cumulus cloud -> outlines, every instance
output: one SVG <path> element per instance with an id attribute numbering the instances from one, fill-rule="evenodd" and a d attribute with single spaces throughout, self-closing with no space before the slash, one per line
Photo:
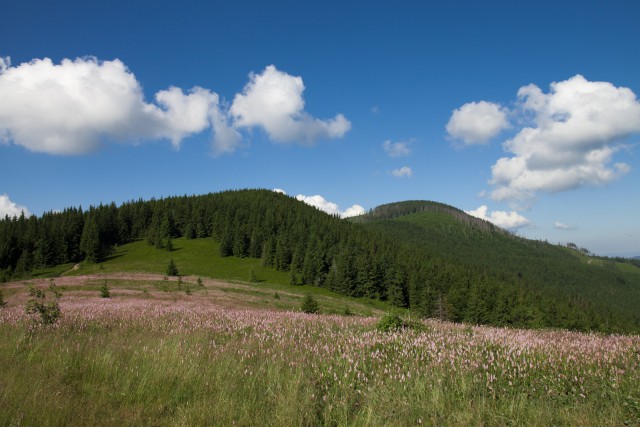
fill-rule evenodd
<path id="1" fill-rule="evenodd" d="M 31 151 L 55 154 L 82 154 L 93 151 L 99 147 L 102 138 L 110 138 L 117 141 L 136 142 L 147 139 L 169 139 L 176 148 L 186 136 L 200 132 L 209 126 L 209 114 L 218 104 L 218 95 L 197 86 L 187 93 L 175 87 L 160 91 L 155 96 L 156 103 L 145 102 L 141 87 L 135 77 L 120 60 L 100 61 L 95 58 L 89 57 L 73 60 L 65 59 L 59 64 L 54 64 L 49 58 L 38 59 L 12 67 L 7 59 L 0 67 L 0 127 L 3 131 L 5 143 L 10 141 Z"/>
<path id="2" fill-rule="evenodd" d="M 383 142 L 383 147 L 384 151 L 391 157 L 400 157 L 409 155 L 411 152 L 409 145 L 411 143 L 401 141 L 397 142 L 393 142 L 389 140 Z"/>
<path id="3" fill-rule="evenodd" d="M 407 166 L 405 166 L 398 169 L 392 170 L 391 173 L 394 177 L 399 177 L 397 178 L 406 177 L 411 177 L 413 173 L 412 169 Z"/>
<path id="4" fill-rule="evenodd" d="M 502 228 L 511 230 L 521 228 L 530 225 L 530 221 L 526 218 L 515 211 L 505 212 L 507 211 L 493 211 L 489 214 L 487 205 L 483 205 L 474 210 L 464 211 L 469 215 L 488 221 Z"/>
<path id="5" fill-rule="evenodd" d="M 309 196 L 298 194 L 296 199 L 327 213 L 331 215 L 338 215 L 342 218 L 351 217 L 364 214 L 366 210 L 361 206 L 356 204 L 342 211 L 338 205 L 325 199 L 324 197 L 320 195 Z"/>
<path id="6" fill-rule="evenodd" d="M 640 104 L 631 89 L 615 86 L 608 82 L 591 82 L 579 74 L 567 80 L 552 83 L 548 94 L 535 85 L 523 86 L 518 93 L 521 115 L 531 119 L 530 125 L 521 128 L 514 136 L 502 145 L 512 156 L 500 158 L 492 167 L 492 178 L 490 182 L 494 187 L 490 194 L 493 200 L 515 203 L 527 202 L 533 199 L 537 191 L 558 192 L 572 189 L 586 185 L 600 185 L 609 183 L 629 171 L 630 165 L 623 163 L 612 163 L 613 155 L 622 148 L 624 139 L 632 134 L 640 132 Z"/>
<path id="7" fill-rule="evenodd" d="M 287 194 L 285 190 L 279 188 L 275 188 L 271 191 L 278 193 L 286 195 Z"/>
<path id="8" fill-rule="evenodd" d="M 0 218 L 3 218 L 8 215 L 9 217 L 20 216 L 23 211 L 26 217 L 31 215 L 26 206 L 19 205 L 14 202 L 10 200 L 9 196 L 5 193 L 5 194 L 0 195 Z"/>
<path id="9" fill-rule="evenodd" d="M 333 119 L 325 120 L 316 119 L 304 111 L 305 104 L 302 94 L 305 88 L 301 77 L 292 76 L 278 70 L 272 64 L 259 74 L 250 74 L 250 80 L 244 88 L 243 92 L 236 95 L 229 111 L 236 127 L 243 128 L 262 127 L 272 140 L 278 142 L 293 142 L 311 146 L 317 139 L 342 137 L 351 127 L 351 123 L 341 114 L 336 115 Z"/>
<path id="10" fill-rule="evenodd" d="M 212 131 L 212 154 L 216 156 L 231 153 L 245 146 L 241 130 L 259 126 L 265 129 L 270 138 L 277 142 L 298 142 L 309 145 L 321 138 L 335 138 L 343 136 L 350 128 L 350 123 L 341 113 L 328 121 L 314 118 L 304 111 L 302 79 L 277 70 L 274 66 L 269 66 L 260 74 L 252 74 L 242 93 L 236 95 L 233 104 L 229 107 L 222 103 L 217 93 L 197 86 L 186 92 L 174 86 L 155 94 L 153 103 L 146 101 L 140 84 L 134 75 L 120 60 L 102 61 L 92 57 L 64 60 L 56 65 L 49 58 L 37 59 L 13 67 L 9 57 L 0 59 L 0 142 L 17 144 L 31 151 L 61 155 L 79 155 L 97 150 L 105 140 L 136 144 L 149 140 L 167 139 L 177 150 L 184 138 L 208 129 Z"/>
<path id="11" fill-rule="evenodd" d="M 449 136 L 454 139 L 459 140 L 468 145 L 479 144 L 485 144 L 492 138 L 496 136 L 503 130 L 509 127 L 506 110 L 497 104 L 484 101 L 468 103 L 459 108 L 454 110 L 446 127 Z"/>

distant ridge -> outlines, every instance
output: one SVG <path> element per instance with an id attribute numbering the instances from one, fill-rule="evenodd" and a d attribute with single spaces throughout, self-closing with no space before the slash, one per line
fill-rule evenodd
<path id="1" fill-rule="evenodd" d="M 449 205 L 433 201 L 415 200 L 411 200 L 380 205 L 370 211 L 366 214 L 352 218 L 353 221 L 363 223 L 372 221 L 393 219 L 417 213 L 430 212 L 446 214 L 463 223 L 488 232 L 498 232 L 507 233 L 507 231 L 495 225 L 488 221 L 474 217 L 459 209 Z"/>

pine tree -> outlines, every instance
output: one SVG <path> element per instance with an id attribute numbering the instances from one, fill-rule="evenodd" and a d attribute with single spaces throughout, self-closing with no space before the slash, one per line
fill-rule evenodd
<path id="1" fill-rule="evenodd" d="M 307 294 L 304 298 L 301 305 L 301 309 L 304 313 L 311 314 L 315 314 L 319 312 L 319 305 L 315 298 L 309 294 Z"/>
<path id="2" fill-rule="evenodd" d="M 101 286 L 100 289 L 100 296 L 103 298 L 110 298 L 111 295 L 110 292 L 107 281 L 105 280 Z"/>
<path id="3" fill-rule="evenodd" d="M 93 218 L 89 217 L 84 226 L 80 246 L 82 251 L 85 255 L 85 259 L 89 262 L 94 263 L 98 262 L 101 256 L 101 252 L 98 229 L 96 224 Z"/>
<path id="4" fill-rule="evenodd" d="M 178 270 L 176 264 L 175 264 L 173 259 L 171 258 L 167 267 L 166 271 L 166 275 L 169 276 L 178 276 Z"/>

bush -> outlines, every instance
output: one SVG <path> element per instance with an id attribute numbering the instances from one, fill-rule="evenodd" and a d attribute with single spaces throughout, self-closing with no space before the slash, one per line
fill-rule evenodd
<path id="1" fill-rule="evenodd" d="M 376 328 L 381 331 L 385 332 L 398 329 L 402 329 L 405 325 L 403 320 L 397 313 L 391 312 L 386 312 L 380 319 L 377 324 Z"/>
<path id="2" fill-rule="evenodd" d="M 56 289 L 55 285 L 52 281 L 49 287 L 50 292 L 53 294 L 53 298 L 47 298 L 45 291 L 31 286 L 29 292 L 31 299 L 28 300 L 25 307 L 27 313 L 35 316 L 34 321 L 44 324 L 55 324 L 61 315 L 61 312 L 58 301 L 62 294 Z"/>
<path id="3" fill-rule="evenodd" d="M 386 332 L 401 329 L 411 329 L 418 332 L 423 332 L 427 331 L 427 327 L 420 321 L 410 320 L 403 319 L 398 313 L 394 312 L 386 312 L 380 319 L 377 324 L 376 328 L 382 332 Z"/>
<path id="4" fill-rule="evenodd" d="M 4 297 L 1 289 L 0 292 L 0 308 L 5 306 L 7 304 L 5 300 L 4 301 Z"/>
<path id="5" fill-rule="evenodd" d="M 318 303 L 312 295 L 306 294 L 302 302 L 301 309 L 304 313 L 313 314 L 315 314 L 319 312 L 319 305 Z"/>

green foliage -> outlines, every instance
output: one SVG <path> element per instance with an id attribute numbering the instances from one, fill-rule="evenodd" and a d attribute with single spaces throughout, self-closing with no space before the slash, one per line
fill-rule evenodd
<path id="1" fill-rule="evenodd" d="M 104 280 L 100 288 L 100 296 L 103 298 L 110 298 L 111 296 L 108 284 L 106 280 Z"/>
<path id="2" fill-rule="evenodd" d="M 203 283 L 202 279 L 199 277 L 198 277 L 196 282 L 198 287 L 202 288 L 204 286 Z"/>
<path id="3" fill-rule="evenodd" d="M 53 274 L 54 266 L 85 261 L 82 272 L 69 272 L 64 274 L 85 274 L 95 270 L 91 264 L 120 256 L 128 271 L 165 271 L 165 260 L 148 262 L 154 247 L 171 249 L 194 237 L 188 251 L 176 250 L 172 252 L 183 273 L 246 281 L 252 267 L 263 282 L 307 284 L 331 290 L 347 296 L 380 300 L 425 316 L 447 320 L 515 327 L 555 327 L 606 332 L 636 332 L 640 330 L 637 308 L 640 304 L 640 270 L 633 261 L 588 258 L 586 252 L 519 238 L 450 206 L 432 202 L 414 201 L 384 205 L 350 221 L 327 215 L 292 198 L 266 190 L 242 190 L 195 196 L 185 196 L 89 207 L 87 211 L 71 208 L 59 213 L 47 213 L 40 217 L 19 217 L 0 219 L 0 281 L 33 274 Z M 140 256 L 140 260 L 120 249 L 125 243 Z M 145 249 L 135 243 L 144 239 L 149 245 Z"/>
<path id="4" fill-rule="evenodd" d="M 190 286 L 187 284 L 185 288 L 185 291 L 186 295 L 191 295 L 192 293 Z"/>
<path id="5" fill-rule="evenodd" d="M 301 309 L 304 313 L 311 314 L 315 314 L 319 313 L 319 305 L 317 301 L 312 295 L 308 294 L 306 294 L 302 301 L 301 305 Z"/>
<path id="6" fill-rule="evenodd" d="M 394 330 L 401 329 L 404 327 L 404 322 L 398 314 L 394 312 L 387 312 L 381 317 L 376 326 L 377 329 L 381 331 L 386 332 Z"/>
<path id="7" fill-rule="evenodd" d="M 414 330 L 418 332 L 423 332 L 427 330 L 427 329 L 423 323 L 419 321 L 410 319 L 403 319 L 397 312 L 393 311 L 389 311 L 382 316 L 377 323 L 376 327 L 379 331 L 386 332 L 402 329 L 410 329 Z"/>
<path id="8" fill-rule="evenodd" d="M 275 298 L 273 299 L 277 299 L 279 300 L 281 298 L 278 292 L 275 292 L 273 296 Z"/>
<path id="9" fill-rule="evenodd" d="M 51 282 L 49 290 L 53 297 L 47 297 L 46 293 L 44 290 L 31 286 L 29 289 L 29 294 L 31 298 L 28 300 L 25 306 L 26 313 L 32 315 L 35 322 L 43 324 L 53 324 L 57 322 L 61 315 L 61 311 L 59 305 L 59 300 L 62 295 L 57 289 L 55 283 Z"/>
<path id="10" fill-rule="evenodd" d="M 166 275 L 169 276 L 177 276 L 178 274 L 178 270 L 173 258 L 171 258 L 168 265 L 167 266 L 166 271 Z"/>
<path id="11" fill-rule="evenodd" d="M 4 296 L 2 291 L 0 288 L 0 308 L 4 307 L 7 303 L 4 299 Z"/>

